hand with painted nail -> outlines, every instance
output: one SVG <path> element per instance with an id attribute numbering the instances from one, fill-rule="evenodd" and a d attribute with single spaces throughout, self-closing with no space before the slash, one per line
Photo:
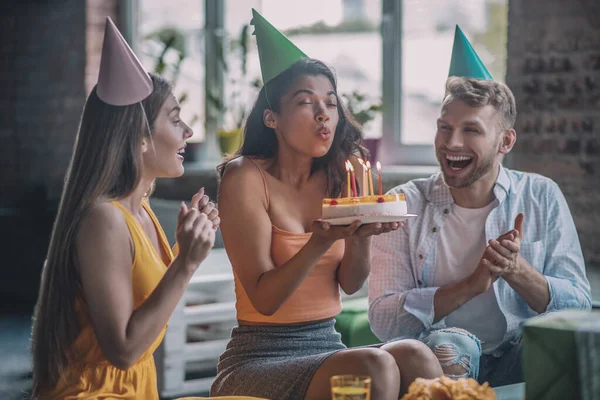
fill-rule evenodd
<path id="1" fill-rule="evenodd" d="M 189 208 L 182 202 L 178 218 L 176 233 L 178 248 L 178 253 L 177 257 L 183 257 L 183 265 L 188 268 L 193 272 L 208 255 L 214 245 L 215 237 L 215 233 L 212 222 L 208 219 L 207 215 L 201 212 L 196 208 Z"/>
<path id="2" fill-rule="evenodd" d="M 212 222 L 214 229 L 218 228 L 220 224 L 220 219 L 219 215 L 218 210 L 213 202 L 211 202 L 209 198 L 205 193 L 204 187 L 202 187 L 192 198 L 190 205 L 190 209 L 194 208 L 202 213 L 207 214 L 208 220 Z"/>

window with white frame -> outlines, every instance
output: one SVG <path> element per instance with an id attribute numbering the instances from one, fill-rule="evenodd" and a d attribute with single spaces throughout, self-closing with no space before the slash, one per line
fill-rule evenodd
<path id="1" fill-rule="evenodd" d="M 455 25 L 459 24 L 495 79 L 503 81 L 506 67 L 507 0 L 306 0 L 302 2 L 283 0 L 174 0 L 168 4 L 161 0 L 135 0 L 138 11 L 138 49 L 145 66 L 152 71 L 162 47 L 154 34 L 162 29 L 175 26 L 185 37 L 187 51 L 176 87 L 187 95 L 182 111 L 188 113 L 186 120 L 194 121 L 195 141 L 204 140 L 204 127 L 211 131 L 221 128 L 228 129 L 239 122 L 241 109 L 249 110 L 260 86 L 260 66 L 252 27 L 247 26 L 251 20 L 253 7 L 285 34 L 308 55 L 328 63 L 337 73 L 339 94 L 354 106 L 355 115 L 370 107 L 374 109 L 362 122 L 369 149 L 377 148 L 377 158 L 385 164 L 404 165 L 436 165 L 433 141 L 450 60 Z M 204 113 L 207 103 L 214 103 L 215 96 L 221 107 L 218 117 Z M 223 50 L 205 48 L 207 33 L 217 38 L 216 47 L 223 46 Z M 211 90 L 204 84 L 207 71 L 211 77 Z M 243 32 L 246 36 L 245 50 L 239 51 Z M 175 66 L 177 60 L 175 53 L 166 58 Z"/>
<path id="2" fill-rule="evenodd" d="M 494 78 L 503 81 L 506 67 L 507 0 L 383 0 L 383 81 L 384 115 L 381 158 L 384 163 L 399 165 L 436 165 L 433 142 L 449 67 L 454 35 L 455 25 L 459 25 L 471 42 Z"/>
<path id="3" fill-rule="evenodd" d="M 338 82 L 338 94 L 346 101 L 355 117 L 362 126 L 367 139 L 378 139 L 382 136 L 381 121 L 382 71 L 381 4 L 380 0 L 306 0 L 302 2 L 273 0 L 226 0 L 225 14 L 225 29 L 229 37 L 239 38 L 241 29 L 252 20 L 251 7 L 256 8 L 264 17 L 310 57 L 318 59 L 329 65 L 335 72 Z M 257 93 L 253 83 L 260 78 L 260 68 L 255 38 L 251 36 L 248 43 L 246 80 L 249 96 L 244 99 L 249 109 Z M 235 87 L 225 88 L 225 99 L 240 96 Z M 234 60 L 239 53 L 233 48 L 232 55 Z M 235 69 L 231 72 L 237 77 Z M 250 27 L 250 34 L 254 30 Z"/>

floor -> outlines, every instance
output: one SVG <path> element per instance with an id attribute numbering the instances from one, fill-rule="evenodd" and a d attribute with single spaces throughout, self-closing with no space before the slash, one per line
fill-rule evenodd
<path id="1" fill-rule="evenodd" d="M 27 394 L 31 388 L 31 373 L 29 347 L 29 341 L 31 325 L 31 310 L 26 307 L 16 309 L 12 306 L 7 306 L 8 301 L 0 301 L 4 305 L 0 310 L 0 400 L 19 400 L 28 398 Z M 592 286 L 592 295 L 595 300 L 600 300 L 600 268 L 595 268 L 587 273 Z"/>
<path id="2" fill-rule="evenodd" d="M 4 310 L 0 315 L 0 398 L 6 400 L 28 399 L 27 394 L 31 388 L 31 370 L 29 354 L 29 341 L 31 325 L 31 317 L 29 312 L 21 307 L 21 309 L 15 310 Z"/>

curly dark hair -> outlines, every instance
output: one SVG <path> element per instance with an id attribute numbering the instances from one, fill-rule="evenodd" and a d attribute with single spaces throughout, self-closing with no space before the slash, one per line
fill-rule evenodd
<path id="1" fill-rule="evenodd" d="M 335 75 L 329 67 L 321 61 L 313 59 L 301 59 L 267 83 L 261 90 L 246 121 L 242 146 L 231 159 L 226 161 L 218 167 L 219 176 L 222 177 L 227 163 L 232 159 L 242 156 L 261 159 L 268 159 L 276 156 L 278 149 L 278 140 L 274 130 L 266 126 L 263 119 L 264 110 L 270 109 L 274 112 L 280 112 L 281 99 L 300 76 L 313 76 L 322 75 L 329 79 L 338 98 L 337 107 L 339 118 L 331 148 L 324 156 L 314 159 L 312 163 L 311 174 L 323 169 L 327 178 L 327 191 L 331 197 L 339 196 L 346 178 L 344 163 L 350 156 L 358 156 L 366 160 L 368 153 L 360 144 L 362 137 L 361 129 L 337 94 L 337 83 Z"/>

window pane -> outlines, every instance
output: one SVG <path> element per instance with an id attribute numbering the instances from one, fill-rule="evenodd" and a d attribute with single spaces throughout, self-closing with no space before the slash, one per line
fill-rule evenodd
<path id="1" fill-rule="evenodd" d="M 226 68 L 224 79 L 224 99 L 221 128 L 227 130 L 241 128 L 262 85 L 261 75 L 255 38 L 252 34 L 255 28 L 249 25 L 252 17 L 252 7 L 260 11 L 261 0 L 225 0 L 224 23 L 225 30 L 224 53 Z"/>
<path id="2" fill-rule="evenodd" d="M 138 28 L 138 56 L 147 70 L 158 72 L 175 84 L 174 94 L 181 103 L 182 107 L 181 115 L 183 120 L 191 126 L 194 131 L 194 136 L 188 141 L 197 142 L 204 140 L 204 77 L 205 73 L 204 62 L 204 38 L 203 34 L 204 20 L 204 0 L 172 0 L 168 2 L 161 0 L 138 0 L 139 23 Z M 161 56 L 165 48 L 165 42 L 175 39 L 160 62 Z"/>
<path id="3" fill-rule="evenodd" d="M 459 25 L 494 78 L 503 82 L 506 68 L 507 0 L 403 0 L 402 95 L 402 144 L 432 144 L 435 133 L 435 122 L 438 117 L 449 67 L 454 35 L 455 25 Z"/>
<path id="4" fill-rule="evenodd" d="M 323 61 L 333 67 L 338 79 L 338 91 L 340 95 L 350 95 L 354 92 L 366 97 L 355 109 L 355 113 L 365 110 L 372 105 L 379 105 L 381 101 L 382 57 L 382 40 L 379 27 L 381 20 L 381 2 L 377 0 L 305 0 L 301 2 L 274 0 L 227 0 L 225 20 L 228 34 L 237 35 L 242 25 L 249 22 L 251 18 L 251 6 L 255 7 L 264 17 L 287 36 L 309 56 Z M 247 64 L 249 81 L 260 78 L 260 69 L 255 40 L 253 36 L 249 42 L 249 51 Z M 365 137 L 381 137 L 381 114 L 374 111 L 373 119 L 364 125 Z M 231 89 L 226 87 L 225 98 L 230 98 L 233 93 Z"/>

